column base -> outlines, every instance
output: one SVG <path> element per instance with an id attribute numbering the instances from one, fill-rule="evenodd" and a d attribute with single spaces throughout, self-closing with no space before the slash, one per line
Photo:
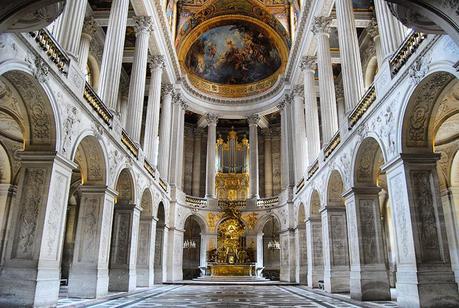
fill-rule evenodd
<path id="1" fill-rule="evenodd" d="M 349 284 L 350 277 L 350 273 L 348 269 L 333 269 L 329 270 L 325 270 L 324 275 L 324 288 L 326 292 L 333 293 L 345 293 L 349 292 L 350 288 L 350 282 Z"/>
<path id="2" fill-rule="evenodd" d="M 97 298 L 108 294 L 109 280 L 108 269 L 103 270 L 99 270 L 95 268 L 84 268 L 81 266 L 77 266 L 73 265 L 70 273 L 69 280 L 68 291 L 69 297 L 84 298 Z"/>
<path id="3" fill-rule="evenodd" d="M 442 269 L 432 267 L 432 268 L 418 270 L 417 272 L 399 270 L 397 273 L 397 289 L 398 293 L 397 304 L 402 307 L 412 308 L 419 307 L 440 308 L 459 307 L 459 297 L 457 284 L 455 283 L 453 273 L 447 269 Z"/>
<path id="4" fill-rule="evenodd" d="M 350 290 L 351 298 L 362 301 L 381 300 L 391 300 L 390 289 L 387 271 L 382 269 L 364 269 L 360 271 L 350 271 Z"/>
<path id="5" fill-rule="evenodd" d="M 141 268 L 137 267 L 136 274 L 137 287 L 152 287 L 154 284 L 154 278 L 153 269 L 148 268 Z"/>
<path id="6" fill-rule="evenodd" d="M 128 292 L 135 290 L 136 286 L 136 275 L 135 271 L 127 268 L 113 268 L 109 270 L 109 291 L 113 291 Z"/>
<path id="7" fill-rule="evenodd" d="M 59 275 L 59 270 L 55 269 L 43 269 L 39 270 L 32 268 L 18 268 L 8 267 L 3 269 L 0 275 L 0 306 L 5 307 L 22 307 L 26 306 L 41 307 L 51 307 L 56 305 L 58 300 L 60 284 Z"/>
<path id="8" fill-rule="evenodd" d="M 308 287 L 314 288 L 318 288 L 319 286 L 319 280 L 323 280 L 323 272 L 322 268 L 315 268 L 310 274 L 309 271 L 307 277 L 308 283 Z"/>

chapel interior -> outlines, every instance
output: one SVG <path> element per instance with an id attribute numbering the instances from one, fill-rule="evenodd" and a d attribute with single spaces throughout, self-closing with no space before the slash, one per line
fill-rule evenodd
<path id="1" fill-rule="evenodd" d="M 0 307 L 363 307 L 450 308 L 459 306 L 459 0 L 18 0 L 0 4 Z"/>

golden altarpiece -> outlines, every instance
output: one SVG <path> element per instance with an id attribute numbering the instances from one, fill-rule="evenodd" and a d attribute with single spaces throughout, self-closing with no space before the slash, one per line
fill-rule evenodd
<path id="1" fill-rule="evenodd" d="M 232 128 L 228 133 L 227 142 L 221 136 L 218 138 L 216 146 L 217 156 L 216 192 L 219 206 L 222 211 L 221 219 L 217 229 L 217 248 L 208 252 L 208 256 L 210 271 L 212 276 L 253 276 L 255 271 L 254 254 L 254 249 L 246 246 L 246 231 L 245 223 L 238 208 L 241 203 L 245 203 L 248 197 L 249 189 L 249 144 L 248 140 L 244 135 L 239 142 L 237 132 Z"/>

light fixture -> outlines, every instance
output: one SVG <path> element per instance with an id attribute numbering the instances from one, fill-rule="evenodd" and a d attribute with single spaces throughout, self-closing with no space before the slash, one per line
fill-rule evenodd
<path id="1" fill-rule="evenodd" d="M 195 249 L 197 246 L 196 242 L 193 240 L 185 240 L 183 246 L 184 249 Z"/>

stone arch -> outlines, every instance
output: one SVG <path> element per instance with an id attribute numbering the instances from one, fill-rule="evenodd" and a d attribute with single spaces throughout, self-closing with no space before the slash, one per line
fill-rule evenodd
<path id="1" fill-rule="evenodd" d="M 262 235 L 261 239 L 262 241 L 258 247 L 262 246 L 262 253 L 257 256 L 262 258 L 262 262 L 258 262 L 264 266 L 263 272 L 263 276 L 271 280 L 280 280 L 281 266 L 281 246 L 280 238 L 281 226 L 281 221 L 274 215 L 266 215 L 264 222 L 260 231 Z M 270 247 L 270 242 L 275 243 L 277 242 L 279 246 L 278 248 Z"/>
<path id="2" fill-rule="evenodd" d="M 203 228 L 205 228 L 205 224 L 202 219 L 202 218 L 194 214 L 189 214 L 184 221 L 184 235 L 183 242 L 184 240 L 182 262 L 183 280 L 189 280 L 196 278 L 200 276 L 200 267 L 202 258 L 205 258 L 206 254 L 205 245 L 205 240 L 203 240 L 203 235 L 205 232 Z"/>
<path id="3" fill-rule="evenodd" d="M 105 153 L 104 148 L 100 141 L 94 136 L 90 135 L 86 135 L 77 143 L 71 157 L 78 164 L 81 174 L 82 185 L 107 185 L 107 157 Z"/>
<path id="4" fill-rule="evenodd" d="M 308 218 L 313 217 L 320 217 L 320 211 L 321 205 L 320 196 L 317 190 L 315 188 L 311 193 L 309 205 Z"/>
<path id="5" fill-rule="evenodd" d="M 199 225 L 202 233 L 206 233 L 207 231 L 207 226 L 205 218 L 203 218 L 200 214 L 196 213 L 189 211 L 191 212 L 187 212 L 187 213 L 183 220 L 184 224 L 183 227 L 185 224 L 186 220 L 190 218 L 191 217 L 196 220 L 196 221 Z"/>
<path id="6" fill-rule="evenodd" d="M 381 147 L 378 141 L 373 137 L 366 137 L 360 144 L 357 151 L 354 159 L 353 170 L 353 180 L 352 182 L 354 187 L 365 186 L 376 186 L 378 177 L 380 173 L 380 167 L 385 163 L 384 155 Z"/>
<path id="7" fill-rule="evenodd" d="M 87 64 L 91 71 L 92 77 L 92 81 L 91 85 L 94 90 L 97 91 L 99 87 L 100 79 L 100 68 L 97 60 L 93 55 L 89 54 L 88 57 L 88 62 Z"/>
<path id="8" fill-rule="evenodd" d="M 13 181 L 13 176 L 14 176 L 13 172 L 12 163 L 6 148 L 0 140 L 0 184 L 11 184 Z"/>
<path id="9" fill-rule="evenodd" d="M 143 190 L 140 203 L 142 209 L 141 216 L 148 217 L 153 217 L 154 210 L 153 207 L 153 197 L 151 192 L 149 188 L 148 187 Z"/>
<path id="10" fill-rule="evenodd" d="M 115 183 L 116 183 L 116 190 L 118 193 L 117 200 L 116 204 L 135 204 L 136 197 L 135 194 L 135 180 L 134 182 L 135 177 L 130 168 L 123 168 L 120 172 Z"/>
<path id="11" fill-rule="evenodd" d="M 343 196 L 344 188 L 344 182 L 340 172 L 339 171 L 335 169 L 336 170 L 332 170 L 329 176 L 327 183 L 327 188 L 326 192 L 327 200 L 327 206 L 333 205 L 344 206 L 344 200 Z"/>
<path id="12" fill-rule="evenodd" d="M 21 131 L 14 133 L 16 138 L 21 140 L 24 150 L 29 150 L 52 151 L 57 149 L 59 131 L 57 128 L 58 118 L 58 114 L 57 110 L 54 106 L 52 96 L 48 95 L 48 91 L 42 86 L 34 76 L 22 69 L 14 69 L 2 73 L 0 80 L 0 114 L 2 117 L 2 123 L 12 125 Z"/>
<path id="13" fill-rule="evenodd" d="M 323 269 L 322 232 L 322 225 L 320 213 L 321 207 L 321 202 L 319 193 L 317 189 L 313 189 L 309 198 L 309 202 L 306 225 L 307 243 L 307 258 L 308 262 L 307 281 L 309 287 L 319 287 L 319 281 L 323 281 L 324 272 Z"/>
<path id="14" fill-rule="evenodd" d="M 440 103 L 442 94 L 451 82 L 457 82 L 457 78 L 450 73 L 443 71 L 438 71 L 430 74 L 422 79 L 418 85 L 413 88 L 408 100 L 402 111 L 402 117 L 400 121 L 401 125 L 400 133 L 401 149 L 403 153 L 415 153 L 424 152 L 431 153 L 433 150 L 434 141 L 436 130 L 441 124 L 443 118 L 440 115 L 440 121 L 434 121 L 441 112 L 440 108 L 442 104 Z"/>
<path id="15" fill-rule="evenodd" d="M 166 279 L 167 247 L 168 229 L 166 223 L 166 208 L 163 201 L 160 201 L 157 207 L 156 211 L 156 216 L 157 220 L 156 225 L 155 244 L 154 263 L 154 284 L 160 284 Z"/>
<path id="16" fill-rule="evenodd" d="M 378 65 L 377 58 L 378 57 L 374 56 L 368 61 L 368 63 L 366 67 L 364 78 L 365 84 L 365 88 L 368 88 L 373 82 L 376 75 L 378 71 Z"/>
<path id="17" fill-rule="evenodd" d="M 301 284 L 307 284 L 307 253 L 306 222 L 306 213 L 304 204 L 301 202 L 298 209 L 297 219 L 298 227 L 297 226 L 298 234 L 298 263 L 296 267 L 297 271 L 297 281 Z"/>

